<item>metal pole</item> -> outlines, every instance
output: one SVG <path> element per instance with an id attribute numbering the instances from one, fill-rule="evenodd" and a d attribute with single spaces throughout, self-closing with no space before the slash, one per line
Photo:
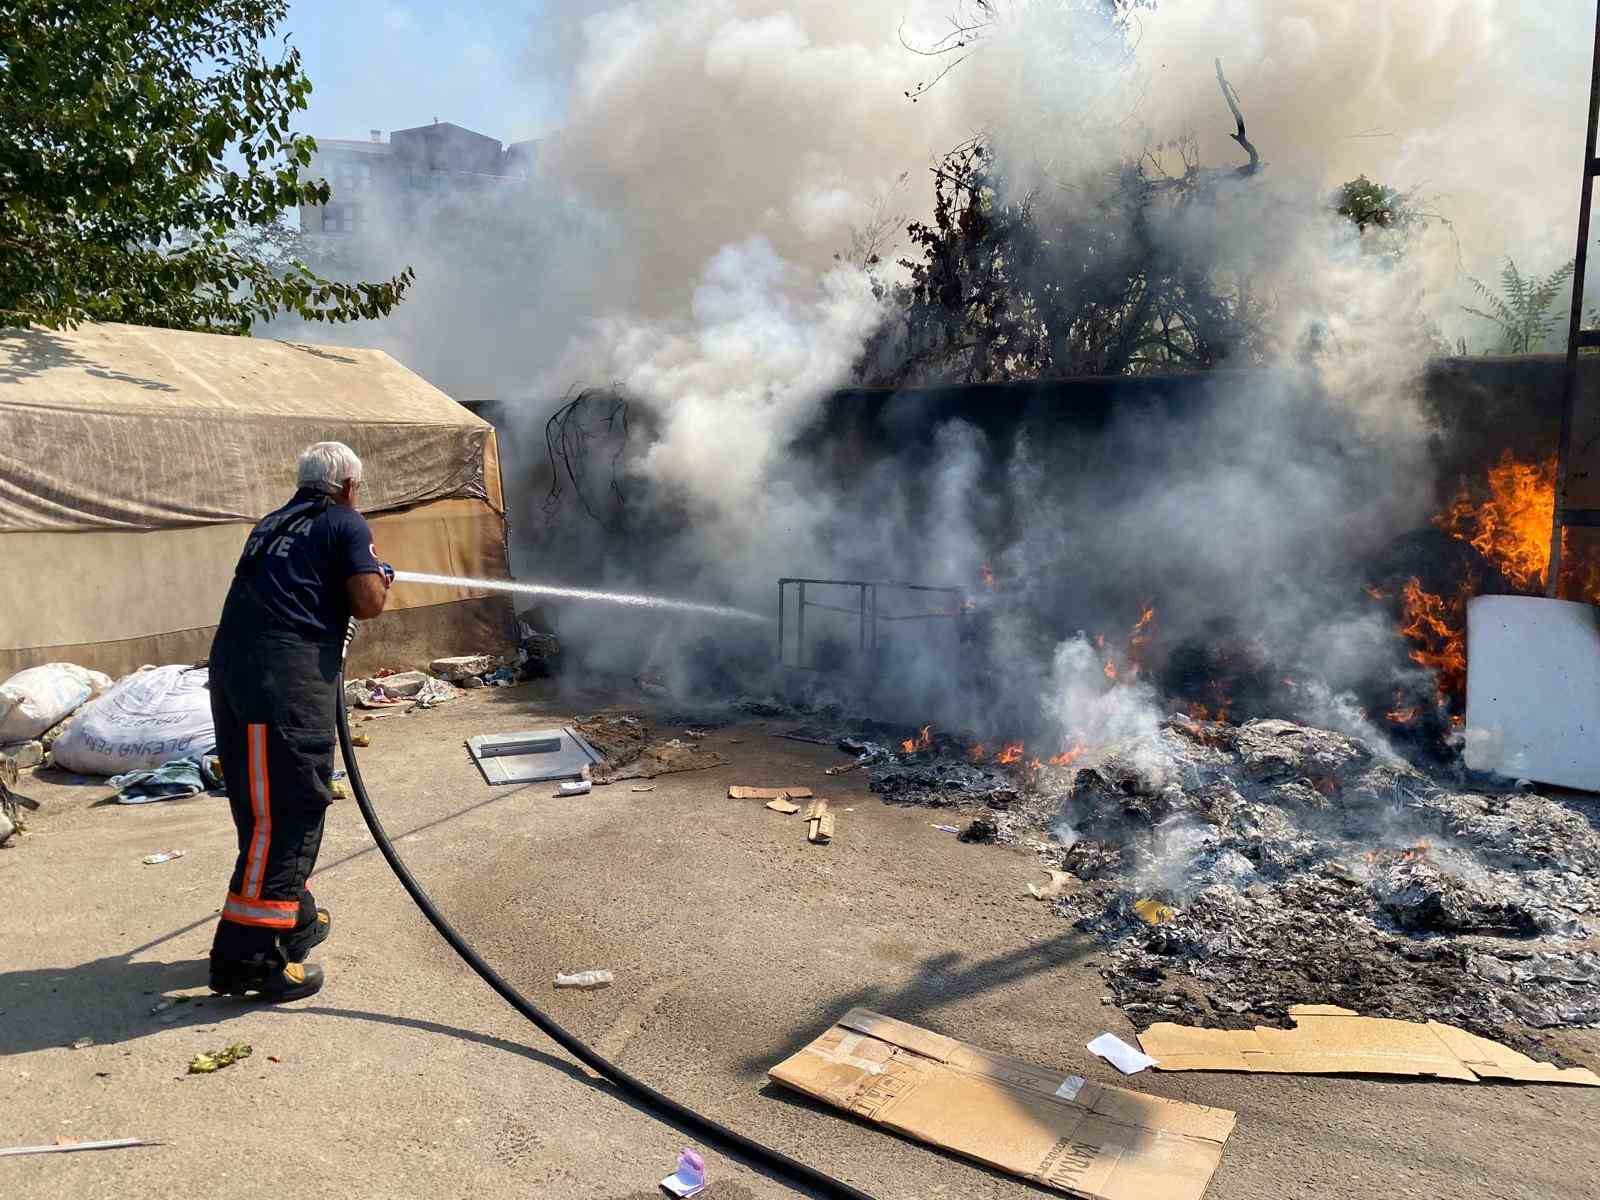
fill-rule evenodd
<path id="1" fill-rule="evenodd" d="M 1563 385 L 1563 399 L 1559 439 L 1552 533 L 1547 578 L 1547 597 L 1558 598 L 1562 551 L 1562 539 L 1567 501 L 1571 446 L 1577 396 L 1578 358 L 1595 163 L 1597 123 L 1600 118 L 1600 5 L 1597 5 L 1595 40 L 1575 256 L 1568 338 Z"/>
<path id="2" fill-rule="evenodd" d="M 863 582 L 860 586 L 859 602 L 858 654 L 864 655 L 866 647 L 867 599 L 867 585 Z"/>
<path id="3" fill-rule="evenodd" d="M 777 624 L 779 659 L 779 667 L 785 663 L 784 621 L 785 597 L 785 582 L 781 579 L 778 583 L 778 619 Z"/>
<path id="4" fill-rule="evenodd" d="M 805 619 L 806 597 L 806 583 L 802 581 L 798 585 L 797 626 L 797 648 L 796 667 L 805 669 Z"/>

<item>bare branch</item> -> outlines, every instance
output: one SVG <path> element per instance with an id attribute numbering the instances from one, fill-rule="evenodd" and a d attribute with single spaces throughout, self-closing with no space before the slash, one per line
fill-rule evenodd
<path id="1" fill-rule="evenodd" d="M 1215 59 L 1216 75 L 1224 97 L 1237 124 L 1237 132 L 1229 136 L 1249 154 L 1249 163 L 1237 171 L 1241 175 L 1249 175 L 1254 173 L 1260 165 L 1259 153 L 1247 137 L 1245 122 L 1238 101 L 1237 94 L 1224 76 L 1220 58 Z"/>

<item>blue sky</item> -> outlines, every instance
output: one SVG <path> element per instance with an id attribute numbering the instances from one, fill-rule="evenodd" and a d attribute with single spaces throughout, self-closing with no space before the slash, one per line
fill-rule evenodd
<path id="1" fill-rule="evenodd" d="M 456 123 L 507 142 L 541 134 L 558 120 L 558 84 L 539 71 L 536 36 L 546 0 L 489 0 L 453 6 L 385 0 L 294 0 L 283 29 L 299 49 L 314 88 L 300 131 L 322 138 L 366 138 L 371 128 L 387 130 L 424 124 L 436 119 Z"/>

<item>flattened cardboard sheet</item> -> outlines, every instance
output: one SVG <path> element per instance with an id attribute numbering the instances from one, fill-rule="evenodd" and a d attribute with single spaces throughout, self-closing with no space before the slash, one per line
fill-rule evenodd
<path id="1" fill-rule="evenodd" d="M 1232 1111 L 1166 1100 L 1054 1072 L 856 1007 L 806 1047 L 768 1072 L 773 1080 L 875 1124 L 952 1151 L 1058 1191 L 1103 1200 L 1200 1200 L 1217 1166 L 1236 1117 Z"/>
<path id="2" fill-rule="evenodd" d="M 1213 1030 L 1159 1023 L 1138 1036 L 1142 1048 L 1166 1071 L 1203 1070 L 1314 1074 L 1384 1074 L 1427 1077 L 1473 1082 L 1488 1079 L 1600 1086 L 1600 1076 L 1584 1068 L 1565 1069 L 1536 1061 L 1499 1044 L 1439 1022 L 1420 1023 L 1362 1016 L 1337 1006 L 1307 1005 L 1289 1009 L 1296 1027 L 1286 1030 L 1258 1026 L 1252 1030 Z"/>
<path id="3" fill-rule="evenodd" d="M 809 799 L 814 795 L 810 787 L 768 788 L 738 786 L 729 786 L 728 793 L 729 798 L 740 799 L 778 800 L 787 799 Z"/>

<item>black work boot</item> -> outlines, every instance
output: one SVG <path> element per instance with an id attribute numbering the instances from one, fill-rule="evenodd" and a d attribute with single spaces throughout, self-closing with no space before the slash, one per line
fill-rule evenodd
<path id="1" fill-rule="evenodd" d="M 317 908 L 314 920 L 305 926 L 281 937 L 279 943 L 282 952 L 289 963 L 303 963 L 313 949 L 327 939 L 331 931 L 331 915 L 327 909 Z"/>
<path id="2" fill-rule="evenodd" d="M 308 997 L 319 992 L 325 979 L 321 965 L 291 962 L 278 969 L 263 967 L 213 965 L 210 978 L 210 989 L 217 994 L 242 997 L 272 1003 L 292 1001 Z"/>

